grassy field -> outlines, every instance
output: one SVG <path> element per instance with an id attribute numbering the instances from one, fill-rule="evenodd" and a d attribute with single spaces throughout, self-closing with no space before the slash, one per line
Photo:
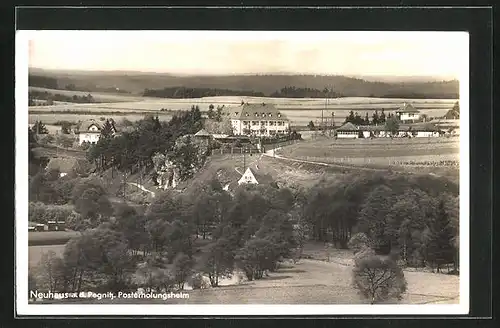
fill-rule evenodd
<path id="1" fill-rule="evenodd" d="M 202 111 L 208 110 L 209 104 L 231 106 L 239 106 L 242 100 L 251 103 L 268 103 L 275 104 L 291 120 L 291 124 L 305 126 L 310 121 L 318 123 L 322 116 L 326 118 L 331 118 L 333 113 L 337 122 L 342 122 L 351 110 L 356 111 L 363 116 L 367 113 L 371 117 L 374 111 L 384 109 L 388 113 L 400 107 L 404 102 L 411 103 L 429 117 L 442 117 L 453 105 L 456 99 L 406 99 L 349 97 L 330 100 L 328 106 L 325 108 L 325 99 L 307 98 L 231 97 L 212 97 L 185 99 L 176 99 L 141 97 L 126 95 L 98 94 L 102 102 L 109 97 L 108 102 L 84 104 L 58 104 L 50 106 L 29 106 L 30 116 L 30 122 L 36 119 L 41 119 L 50 122 L 55 121 L 47 114 L 58 118 L 54 120 L 62 120 L 61 115 L 67 120 L 73 121 L 78 119 L 70 118 L 73 112 L 84 118 L 90 118 L 88 111 L 95 111 L 100 116 L 108 114 L 118 116 L 117 112 L 126 114 L 128 119 L 133 121 L 142 118 L 144 114 L 138 115 L 137 112 L 157 112 L 162 109 L 175 110 L 189 110 L 192 105 L 198 105 Z M 50 111 L 65 112 L 64 114 L 49 113 Z M 76 91 L 67 91 L 68 94 L 76 94 Z M 168 114 L 164 119 L 169 119 Z M 53 90 L 54 93 L 60 90 Z"/>
<path id="2" fill-rule="evenodd" d="M 284 265 L 276 272 L 261 280 L 252 282 L 244 281 L 237 285 L 225 286 L 200 290 L 185 291 L 189 294 L 189 299 L 171 299 L 167 300 L 155 299 L 103 299 L 99 301 L 94 299 L 78 300 L 78 303 L 107 304 L 170 304 L 174 303 L 187 304 L 368 304 L 366 300 L 362 299 L 351 285 L 352 277 L 352 266 L 331 262 L 305 259 L 294 265 L 290 264 Z M 459 280 L 457 276 L 419 272 L 404 272 L 408 283 L 408 291 L 400 302 L 394 301 L 388 303 L 409 304 L 444 303 L 455 304 L 459 303 Z"/>
<path id="3" fill-rule="evenodd" d="M 459 142 L 457 138 L 421 139 L 417 138 L 409 139 L 392 139 L 388 138 L 345 140 L 321 137 L 315 140 L 313 139 L 286 147 L 276 153 L 285 157 L 313 161 L 319 161 L 327 163 L 342 163 L 356 165 L 365 165 L 369 164 L 382 165 L 403 165 L 408 162 L 415 161 L 413 162 L 459 160 Z"/>

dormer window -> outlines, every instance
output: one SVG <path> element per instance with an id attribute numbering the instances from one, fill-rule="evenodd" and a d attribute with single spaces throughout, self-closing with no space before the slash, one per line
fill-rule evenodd
<path id="1" fill-rule="evenodd" d="M 258 117 L 260 115 L 257 113 L 255 113 L 255 116 Z"/>
<path id="2" fill-rule="evenodd" d="M 234 113 L 236 117 L 239 113 L 237 112 L 236 112 Z"/>
<path id="3" fill-rule="evenodd" d="M 272 114 L 271 113 L 267 114 L 270 116 L 268 117 L 272 117 Z"/>
<path id="4" fill-rule="evenodd" d="M 244 115 L 248 117 L 249 115 L 249 113 L 247 113 Z"/>
<path id="5" fill-rule="evenodd" d="M 279 117 L 281 117 L 281 114 L 279 113 L 276 115 Z"/>

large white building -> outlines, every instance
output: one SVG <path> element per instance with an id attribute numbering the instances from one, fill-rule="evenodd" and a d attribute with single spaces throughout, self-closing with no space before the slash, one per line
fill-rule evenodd
<path id="1" fill-rule="evenodd" d="M 234 135 L 271 136 L 288 134 L 290 123 L 289 119 L 272 104 L 250 104 L 246 103 L 236 107 L 229 107 L 226 111 L 226 115 L 229 115 Z"/>

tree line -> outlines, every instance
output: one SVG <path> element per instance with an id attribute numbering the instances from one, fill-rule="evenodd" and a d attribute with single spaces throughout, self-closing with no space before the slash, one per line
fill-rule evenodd
<path id="1" fill-rule="evenodd" d="M 196 134 L 203 126 L 203 121 L 199 107 L 193 106 L 190 111 L 185 111 L 174 115 L 171 120 L 167 122 L 159 120 L 158 116 L 148 116 L 143 119 L 133 123 L 133 129 L 124 132 L 117 136 L 111 137 L 111 133 L 105 134 L 106 129 L 102 129 L 102 136 L 97 143 L 89 148 L 87 155 L 88 160 L 95 165 L 99 171 L 104 171 L 111 168 L 132 174 L 142 170 L 148 172 L 153 168 L 154 164 L 152 160 L 153 156 L 157 153 L 169 154 L 171 158 L 178 162 L 188 166 L 196 160 L 193 156 L 194 146 L 189 139 L 186 146 L 179 149 L 175 148 L 176 141 L 180 136 Z M 176 149 L 180 152 L 175 153 Z"/>
<path id="2" fill-rule="evenodd" d="M 276 91 L 270 94 L 270 97 L 285 98 L 336 98 L 343 97 L 342 94 L 326 87 L 322 90 L 306 87 L 302 88 L 293 86 L 287 86 L 282 88 L 278 91 Z"/>
<path id="3" fill-rule="evenodd" d="M 106 191 L 98 181 L 92 178 L 75 178 L 60 195 L 65 195 L 66 201 L 74 206 L 74 213 L 66 220 L 70 227 L 83 233 L 67 244 L 62 257 L 51 255 L 43 258 L 38 269 L 31 271 L 31 282 L 53 291 L 107 290 L 112 291 L 135 290 L 140 287 L 148 290 L 165 291 L 182 289 L 187 282 L 195 288 L 201 288 L 201 276 L 208 276 L 209 284 L 216 287 L 222 278 L 232 276 L 236 270 L 241 271 L 248 280 L 262 279 L 267 271 L 276 271 L 283 259 L 300 257 L 304 244 L 309 240 L 332 242 L 336 247 L 357 249 L 368 248 L 376 255 L 395 255 L 408 266 L 432 265 L 438 271 L 447 263 L 458 263 L 458 187 L 445 179 L 423 176 L 377 174 L 351 174 L 335 180 L 322 180 L 310 190 L 281 188 L 271 185 L 243 185 L 232 193 L 225 191 L 215 175 L 208 183 L 194 183 L 181 194 L 171 190 L 158 194 L 151 205 L 143 211 L 126 204 L 112 204 Z M 397 269 L 388 264 L 371 258 L 372 265 L 359 264 L 359 270 L 388 266 L 397 275 Z M 54 211 L 62 211 L 61 207 L 55 207 Z"/>
<path id="4" fill-rule="evenodd" d="M 47 102 L 43 105 L 52 105 L 54 101 L 66 102 L 75 103 L 92 103 L 96 102 L 92 95 L 90 94 L 80 96 L 76 95 L 71 96 L 55 93 L 55 94 L 44 91 L 29 91 L 29 97 L 28 95 L 29 102 L 29 106 L 36 106 L 37 104 L 36 100 L 44 100 Z"/>
<path id="5" fill-rule="evenodd" d="M 212 88 L 200 88 L 178 87 L 169 87 L 161 89 L 144 89 L 143 96 L 151 97 L 170 98 L 178 99 L 187 98 L 199 98 L 203 97 L 226 96 L 243 96 L 262 97 L 266 96 L 261 92 L 250 91 L 242 90 L 218 89 Z"/>

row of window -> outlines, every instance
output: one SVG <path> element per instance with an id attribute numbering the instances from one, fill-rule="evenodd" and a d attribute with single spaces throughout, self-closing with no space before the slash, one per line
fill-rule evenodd
<path id="1" fill-rule="evenodd" d="M 251 125 L 255 126 L 256 125 L 263 125 L 275 126 L 273 125 L 283 126 L 284 124 L 284 122 L 282 121 L 251 121 Z M 250 121 L 243 121 L 244 126 L 245 125 L 249 125 L 250 123 Z"/>
<path id="2" fill-rule="evenodd" d="M 261 134 L 272 134 L 270 135 L 277 134 L 284 134 L 285 132 L 285 130 L 244 130 L 243 132 L 246 134 L 250 134 L 250 133 L 254 134 L 258 134 L 259 131 L 260 133 Z"/>

